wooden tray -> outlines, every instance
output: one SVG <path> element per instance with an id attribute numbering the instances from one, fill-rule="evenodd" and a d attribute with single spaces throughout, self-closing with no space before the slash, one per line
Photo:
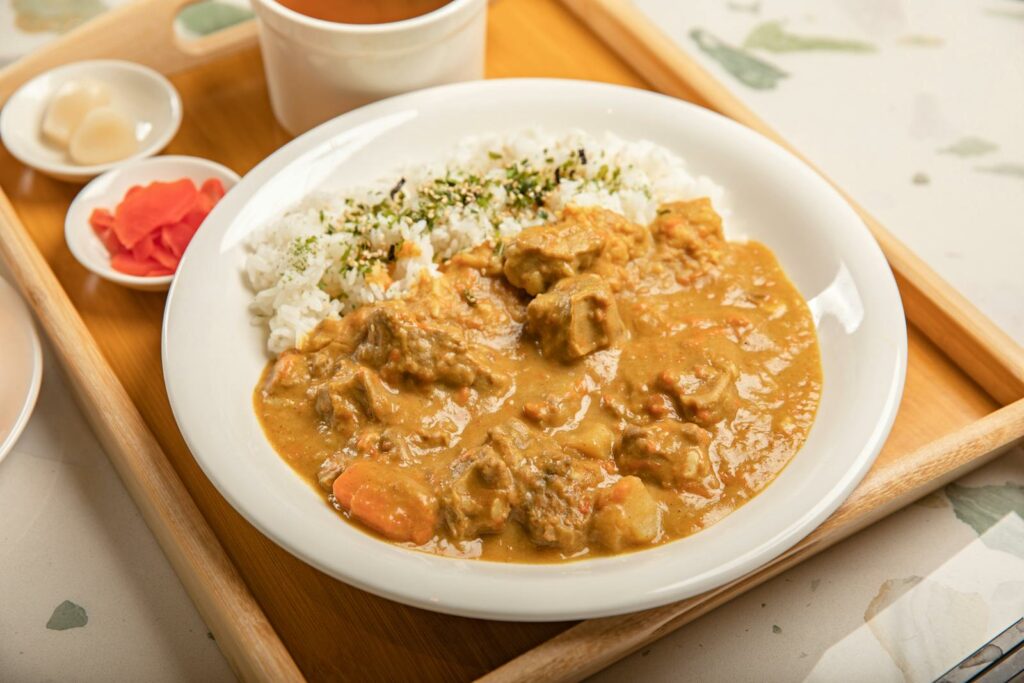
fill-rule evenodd
<path id="1" fill-rule="evenodd" d="M 489 673 L 494 680 L 575 680 L 597 670 L 975 467 L 1023 438 L 1024 353 L 878 225 L 871 223 L 896 273 L 911 323 L 906 391 L 893 431 L 875 467 L 846 503 L 806 540 L 769 566 L 730 585 L 686 601 L 637 614 L 578 623 L 512 624 L 451 617 L 406 607 L 348 587 L 301 563 L 256 531 L 224 501 L 201 472 L 183 442 L 171 415 L 161 376 L 159 336 L 164 296 L 129 291 L 96 279 L 75 262 L 63 242 L 63 214 L 78 188 L 47 179 L 24 168 L 0 150 L 0 184 L 12 201 L 0 194 L 0 248 L 56 349 L 93 425 L 147 520 L 236 671 L 246 680 L 466 680 Z M 244 173 L 289 138 L 271 117 L 252 26 L 233 28 L 231 35 L 185 49 L 171 45 L 166 19 L 189 0 L 139 0 L 86 25 L 52 47 L 0 72 L 0 103 L 29 76 L 57 63 L 93 56 L 121 56 L 171 72 L 190 66 L 172 79 L 184 97 L 186 121 L 167 152 L 210 157 Z M 490 7 L 488 76 L 569 76 L 651 87 L 560 5 L 548 0 L 501 0 Z M 653 84 L 678 96 L 716 108 L 760 130 L 764 126 L 695 65 L 637 29 L 636 16 L 616 13 L 624 8 L 615 2 L 578 2 L 573 5 L 631 48 Z M 127 43 L 110 39 L 127 26 L 141 27 Z"/>

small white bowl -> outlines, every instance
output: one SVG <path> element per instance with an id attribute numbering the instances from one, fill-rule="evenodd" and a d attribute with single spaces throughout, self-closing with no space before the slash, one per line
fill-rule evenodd
<path id="1" fill-rule="evenodd" d="M 179 94 L 167 79 L 152 69 L 131 62 L 114 60 L 92 60 L 72 63 L 43 73 L 18 89 L 11 97 L 0 113 L 0 138 L 13 156 L 26 165 L 59 180 L 81 183 L 126 162 L 153 156 L 163 149 L 175 135 L 182 121 L 182 106 Z M 65 82 L 85 78 L 94 79 L 109 84 L 113 92 L 113 105 L 136 120 L 135 134 L 140 146 L 135 154 L 123 160 L 95 165 L 79 165 L 72 162 L 66 151 L 44 139 L 41 129 L 44 114 L 53 95 Z"/>
<path id="2" fill-rule="evenodd" d="M 174 276 L 135 276 L 122 273 L 112 268 L 109 253 L 97 236 L 89 223 L 89 218 L 95 208 L 106 208 L 113 213 L 130 187 L 137 185 L 145 185 L 155 181 L 171 181 L 189 177 L 198 186 L 207 179 L 218 178 L 227 192 L 240 181 L 240 175 L 218 163 L 201 158 L 185 156 L 159 156 L 154 158 L 128 163 L 111 170 L 96 178 L 84 187 L 71 203 L 65 218 L 65 239 L 68 247 L 78 262 L 92 272 L 109 281 L 134 289 L 145 291 L 166 291 Z"/>

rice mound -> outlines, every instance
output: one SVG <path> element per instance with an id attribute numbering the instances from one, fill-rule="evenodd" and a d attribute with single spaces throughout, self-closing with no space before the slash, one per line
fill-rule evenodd
<path id="1" fill-rule="evenodd" d="M 708 196 L 721 212 L 724 190 L 706 177 L 690 175 L 682 158 L 649 141 L 626 141 L 609 133 L 597 137 L 580 131 L 558 134 L 534 128 L 513 132 L 464 138 L 446 160 L 404 167 L 373 184 L 332 195 L 313 195 L 249 239 L 244 271 L 255 296 L 249 308 L 255 323 L 269 327 L 268 349 L 275 354 L 293 347 L 322 320 L 342 315 L 366 303 L 403 296 L 420 276 L 436 273 L 438 264 L 463 250 L 487 243 L 498 249 L 523 228 L 548 221 L 568 204 L 605 207 L 645 226 L 653 219 L 660 203 Z"/>

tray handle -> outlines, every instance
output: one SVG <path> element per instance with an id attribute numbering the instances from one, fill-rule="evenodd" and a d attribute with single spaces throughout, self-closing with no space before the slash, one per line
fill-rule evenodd
<path id="1" fill-rule="evenodd" d="M 68 62 L 87 59 L 120 59 L 141 63 L 165 74 L 178 72 L 256 44 L 257 33 L 256 20 L 249 20 L 194 40 L 183 39 L 175 30 L 174 22 L 181 9 L 199 0 L 137 0 L 108 11 L 67 33 L 45 49 L 26 55 L 0 71 L 0 106 L 4 103 L 17 88 L 38 74 Z"/>

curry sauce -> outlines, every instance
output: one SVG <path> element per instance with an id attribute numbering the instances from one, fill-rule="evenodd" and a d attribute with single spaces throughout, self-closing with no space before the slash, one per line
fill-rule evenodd
<path id="1" fill-rule="evenodd" d="M 483 245 L 447 260 L 439 277 L 423 277 L 407 297 L 366 305 L 339 319 L 325 320 L 299 344 L 270 363 L 254 393 L 255 410 L 273 447 L 348 520 L 391 541 L 438 554 L 518 562 L 546 562 L 627 552 L 684 537 L 714 523 L 768 486 L 801 447 L 813 423 L 822 383 L 818 344 L 810 310 L 768 249 L 757 242 L 726 242 L 719 217 L 707 199 L 663 205 L 651 226 L 639 226 L 605 209 L 569 207 L 552 223 L 524 229 L 506 245 Z"/>

